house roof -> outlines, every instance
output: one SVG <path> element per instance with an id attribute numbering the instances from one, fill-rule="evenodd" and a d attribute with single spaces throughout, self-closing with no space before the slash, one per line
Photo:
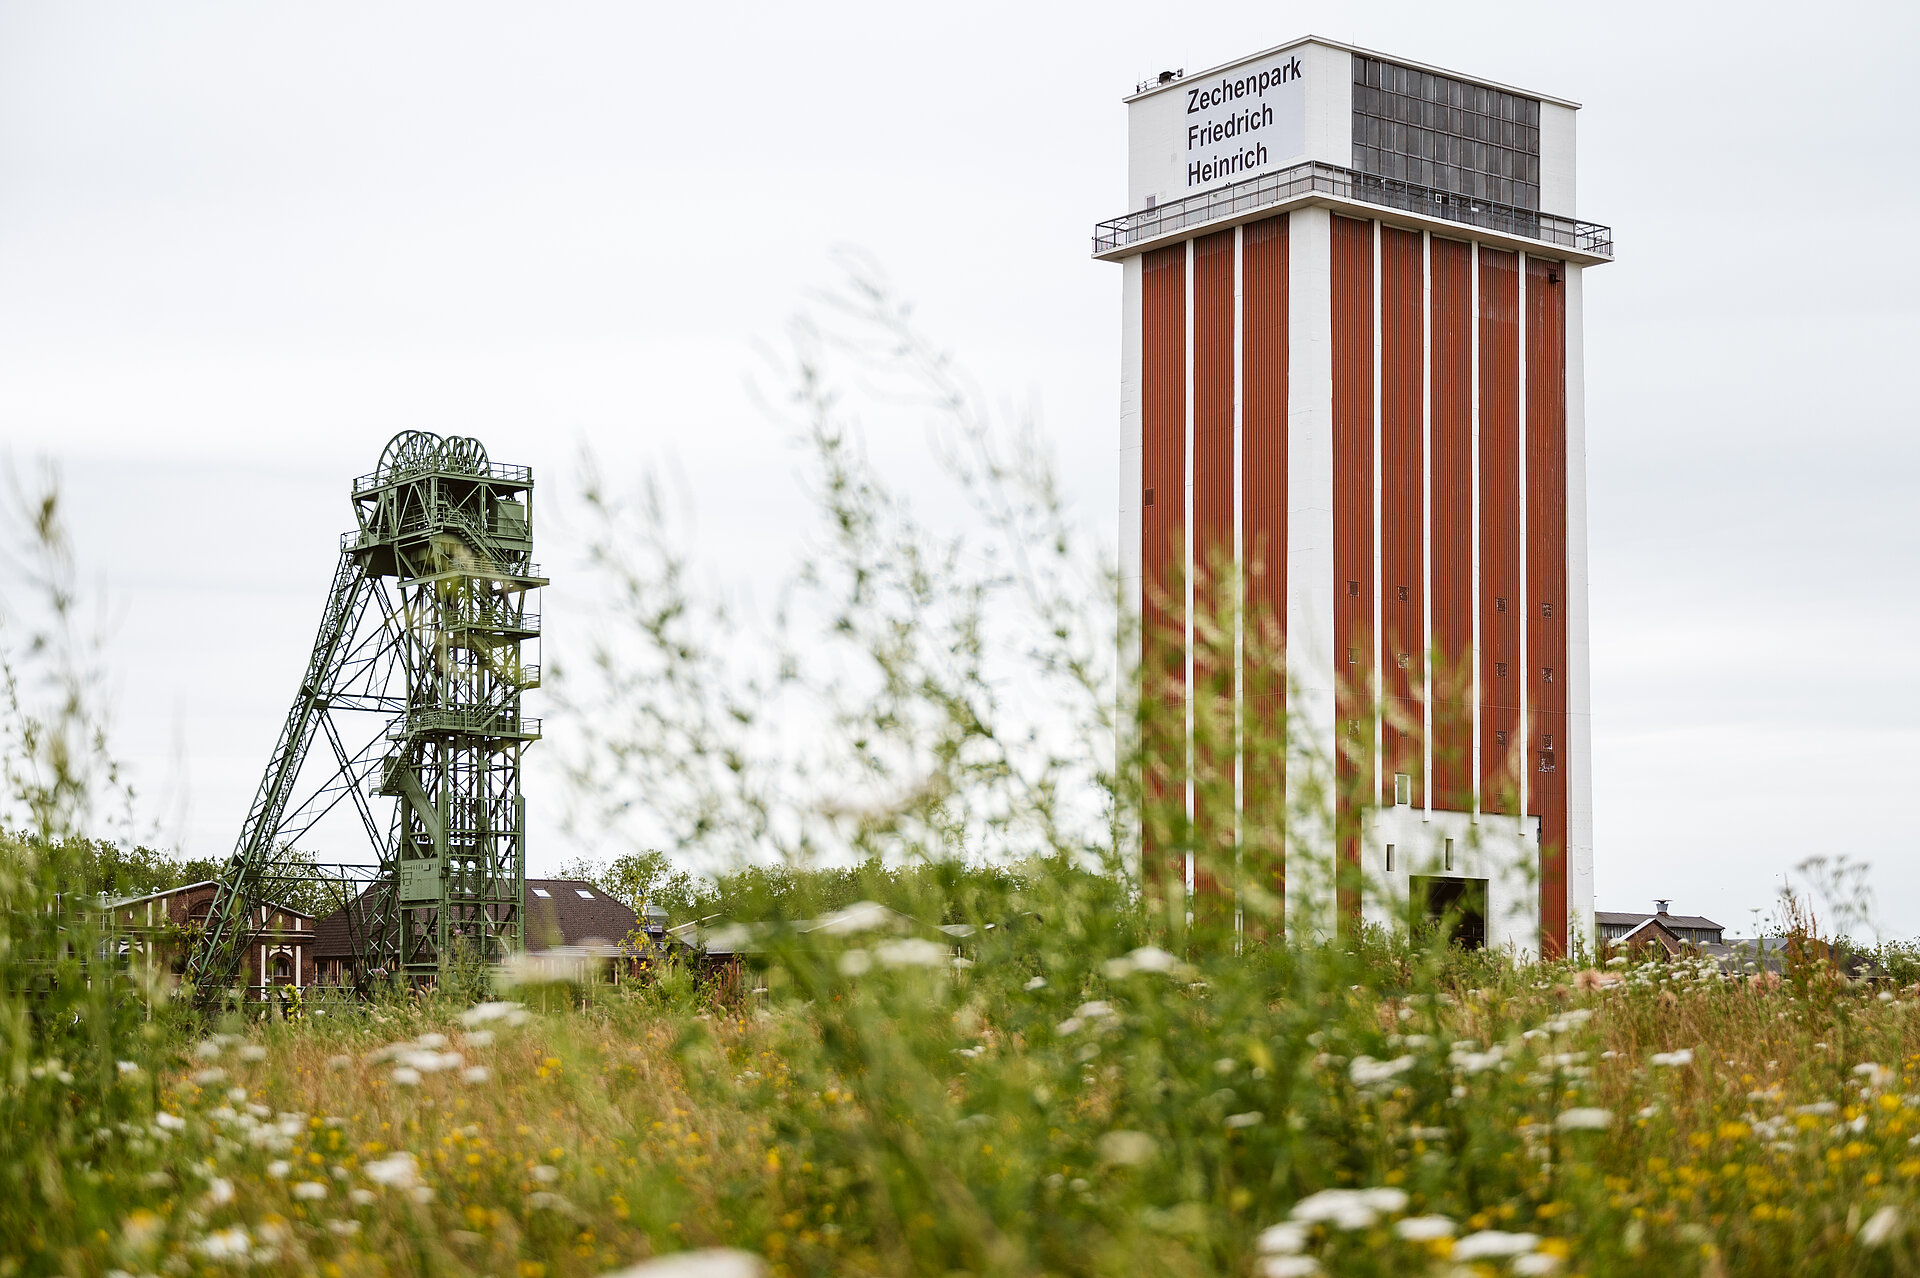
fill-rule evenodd
<path id="1" fill-rule="evenodd" d="M 219 880 L 207 879 L 141 895 L 111 899 L 105 904 L 108 909 L 117 910 L 151 901 L 158 901 L 200 890 L 219 887 Z M 273 902 L 266 902 L 273 910 L 289 915 L 309 919 L 316 918 L 312 914 Z"/>
<path id="2" fill-rule="evenodd" d="M 638 918 L 634 910 L 587 881 L 570 879 L 528 879 L 523 907 L 527 951 L 536 952 L 558 945 L 579 945 L 593 940 L 617 945 L 636 929 Z M 346 910 L 341 908 L 319 919 L 314 926 L 316 956 L 320 958 L 352 958 L 355 953 Z M 361 902 L 374 890 L 371 886 L 361 892 Z"/>
<path id="3" fill-rule="evenodd" d="M 1658 944 L 1669 953 L 1677 953 L 1685 943 L 1666 923 L 1667 916 L 1649 915 L 1636 928 L 1612 942 L 1617 945 L 1628 946 L 1644 943 Z"/>
<path id="4" fill-rule="evenodd" d="M 1671 914 L 1657 915 L 1650 913 L 1632 913 L 1596 911 L 1594 916 L 1597 923 L 1603 926 L 1621 926 L 1634 927 L 1657 917 L 1669 928 L 1700 930 L 1724 930 L 1723 925 L 1702 916 L 1691 916 Z"/>

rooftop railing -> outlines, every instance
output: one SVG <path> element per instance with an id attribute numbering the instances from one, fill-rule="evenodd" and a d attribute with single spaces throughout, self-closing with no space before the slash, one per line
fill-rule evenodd
<path id="1" fill-rule="evenodd" d="M 484 462 L 433 460 L 387 467 L 357 478 L 352 486 L 354 495 L 359 496 L 396 483 L 432 475 L 470 481 L 484 480 L 532 486 L 531 466 Z"/>
<path id="2" fill-rule="evenodd" d="M 538 739 L 541 735 L 541 719 L 519 716 L 503 710 L 479 708 L 468 710 L 419 710 L 397 717 L 388 725 L 387 738 L 395 741 L 430 733 L 460 733 L 502 738 Z"/>
<path id="3" fill-rule="evenodd" d="M 1316 161 L 1308 162 L 1099 223 L 1093 235 L 1093 255 L 1098 257 L 1249 214 L 1296 198 L 1318 195 L 1379 206 L 1489 230 L 1598 257 L 1613 257 L 1613 239 L 1610 227 L 1402 181 L 1374 176 Z"/>

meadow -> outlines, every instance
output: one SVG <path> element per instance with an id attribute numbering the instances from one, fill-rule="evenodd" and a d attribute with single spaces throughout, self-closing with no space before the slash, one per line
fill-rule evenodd
<path id="1" fill-rule="evenodd" d="M 1020 940 L 976 948 L 968 965 L 918 937 L 849 930 L 828 941 L 773 943 L 751 986 L 723 1002 L 682 974 L 651 987 L 548 988 L 475 1004 L 431 995 L 167 1041 L 111 1069 L 122 1125 L 73 1137 L 59 1178 L 14 1185 L 0 1211 L 9 1273 L 189 1272 L 598 1274 L 687 1249 L 736 1248 L 772 1274 L 1254 1274 L 1541 1273 L 1859 1274 L 1908 1272 L 1917 1255 L 1910 1223 L 1920 1171 L 1920 990 L 1853 987 L 1819 964 L 1780 979 L 1726 977 L 1704 962 L 1514 965 L 1495 957 L 1415 951 L 1382 938 L 1360 950 L 1277 948 L 1189 961 L 1111 931 L 1091 947 Z M 42 1059 L 8 1095 L 13 1115 L 73 1095 L 72 1063 Z M 762 1272 L 711 1254 L 689 1273 Z"/>
<path id="2" fill-rule="evenodd" d="M 823 515 L 775 615 L 751 627 L 709 595 L 657 489 L 624 500 L 590 476 L 578 503 L 609 614 L 556 684 L 573 818 L 600 848 L 630 837 L 630 891 L 760 924 L 740 979 L 717 985 L 670 966 L 655 981 L 484 989 L 467 980 L 271 1017 L 220 1009 L 118 972 L 89 894 L 102 884 L 97 853 L 134 803 L 116 761 L 55 489 L 26 505 L 21 547 L 46 606 L 6 616 L 0 842 L 0 1274 L 602 1275 L 737 1278 L 753 1275 L 1888 1274 L 1914 1271 L 1920 1155 L 1920 969 L 1891 949 L 1874 981 L 1847 980 L 1801 910 L 1783 972 L 1730 975 L 1704 962 L 1459 951 L 1438 933 L 1292 927 L 1252 856 L 1286 836 L 1288 893 L 1332 874 L 1327 759 L 1295 760 L 1283 721 L 1241 723 L 1198 696 L 1189 786 L 1215 812 L 1234 802 L 1233 757 L 1302 778 L 1279 811 L 1247 809 L 1242 844 L 1194 828 L 1164 769 L 1186 712 L 1113 660 L 1139 643 L 1116 580 L 1060 497 L 1033 429 L 1006 430 L 879 282 L 856 274 L 837 315 L 851 330 L 797 329 L 787 405 Z M 844 387 L 883 374 L 886 411 L 928 419 L 968 518 L 963 532 L 935 532 L 864 461 Z M 1284 669 L 1227 587 L 1196 627 L 1196 670 L 1228 671 L 1243 636 L 1249 669 Z M 1142 858 L 1140 832 L 1236 890 L 1244 926 L 1188 902 L 1172 857 Z M 959 940 L 857 905 L 864 894 L 922 922 L 971 925 Z M 714 884 L 687 876 L 687 865 L 760 866 Z M 831 351 L 866 362 L 852 378 L 831 376 Z"/>

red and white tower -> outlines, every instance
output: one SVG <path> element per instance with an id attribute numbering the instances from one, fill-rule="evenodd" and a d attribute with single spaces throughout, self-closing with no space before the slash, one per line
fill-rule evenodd
<path id="1" fill-rule="evenodd" d="M 1232 697 L 1236 722 L 1286 721 L 1291 745 L 1285 764 L 1237 757 L 1230 791 L 1192 785 L 1193 745 L 1160 769 L 1160 785 L 1185 789 L 1193 830 L 1236 839 L 1305 785 L 1314 760 L 1337 760 L 1322 837 L 1357 874 L 1316 895 L 1287 884 L 1287 927 L 1330 931 L 1340 920 L 1401 918 L 1411 902 L 1440 897 L 1480 916 L 1479 942 L 1553 954 L 1592 936 L 1592 827 L 1581 297 L 1584 268 L 1612 259 L 1611 231 L 1575 218 L 1575 104 L 1310 37 L 1207 72 L 1164 74 L 1129 97 L 1129 213 L 1097 227 L 1094 256 L 1125 268 L 1120 512 L 1124 570 L 1142 611 L 1145 652 L 1182 653 L 1159 667 L 1191 707 L 1196 681 Z M 1272 644 L 1234 639 L 1231 678 L 1195 666 L 1195 625 L 1208 619 L 1210 567 L 1235 564 L 1245 603 L 1233 625 L 1270 617 Z M 1145 833 L 1144 858 L 1187 857 Z M 1302 836 L 1289 832 L 1271 871 L 1284 882 L 1286 851 Z M 1246 653 L 1272 652 L 1268 670 L 1249 667 Z M 1197 893 L 1229 891 L 1202 873 Z"/>

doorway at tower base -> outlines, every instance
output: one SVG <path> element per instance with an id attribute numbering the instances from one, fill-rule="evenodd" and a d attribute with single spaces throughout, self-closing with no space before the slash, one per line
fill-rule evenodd
<path id="1" fill-rule="evenodd" d="M 1498 950 L 1512 949 L 1518 958 L 1537 958 L 1539 951 L 1539 818 L 1397 806 L 1370 810 L 1363 815 L 1359 850 L 1362 887 L 1361 920 L 1388 931 L 1405 932 L 1415 900 L 1415 879 L 1461 881 L 1461 889 L 1441 888 L 1441 892 L 1467 891 L 1466 882 L 1484 882 L 1483 945 Z M 1335 930 L 1335 910 L 1329 886 L 1298 882 L 1290 872 L 1287 906 L 1288 931 L 1297 936 L 1331 937 Z"/>

